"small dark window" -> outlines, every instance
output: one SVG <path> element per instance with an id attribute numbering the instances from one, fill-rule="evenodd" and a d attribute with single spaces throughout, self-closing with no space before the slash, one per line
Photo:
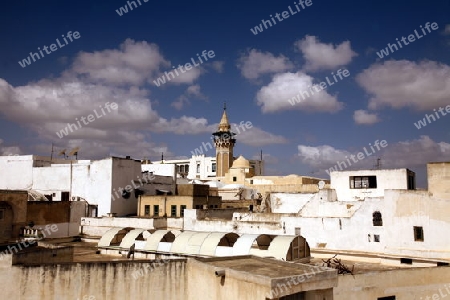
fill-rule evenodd
<path id="1" fill-rule="evenodd" d="M 374 242 L 380 242 L 380 235 L 374 235 Z"/>
<path id="2" fill-rule="evenodd" d="M 0 220 L 4 219 L 4 210 L 0 210 Z"/>
<path id="3" fill-rule="evenodd" d="M 159 205 L 155 205 L 153 206 L 154 214 L 155 217 L 159 216 Z"/>
<path id="4" fill-rule="evenodd" d="M 237 181 L 237 177 L 233 177 L 233 182 L 236 182 Z"/>
<path id="5" fill-rule="evenodd" d="M 376 299 L 378 300 L 396 300 L 396 296 L 389 296 L 385 297 L 380 297 Z"/>
<path id="6" fill-rule="evenodd" d="M 212 163 L 212 172 L 216 172 L 216 163 Z"/>
<path id="7" fill-rule="evenodd" d="M 177 206 L 175 205 L 171 205 L 171 217 L 176 217 Z"/>
<path id="8" fill-rule="evenodd" d="M 412 264 L 412 259 L 405 258 L 401 258 L 400 261 L 402 264 Z"/>
<path id="9" fill-rule="evenodd" d="M 423 243 L 424 239 L 423 228 L 424 227 L 414 226 L 414 240 L 417 241 L 422 241 Z"/>
<path id="10" fill-rule="evenodd" d="M 184 217 L 184 210 L 186 209 L 186 205 L 181 205 L 180 208 L 180 217 Z"/>
<path id="11" fill-rule="evenodd" d="M 383 226 L 382 219 L 382 215 L 379 211 L 375 211 L 373 214 L 373 226 Z"/>
<path id="12" fill-rule="evenodd" d="M 145 205 L 144 208 L 144 214 L 146 215 L 150 215 L 150 205 Z"/>
<path id="13" fill-rule="evenodd" d="M 376 176 L 350 176 L 350 188 L 353 189 L 368 189 L 377 188 L 377 183 Z"/>
<path id="14" fill-rule="evenodd" d="M 449 266 L 449 263 L 441 262 L 437 262 L 437 266 L 439 267 L 444 266 Z"/>

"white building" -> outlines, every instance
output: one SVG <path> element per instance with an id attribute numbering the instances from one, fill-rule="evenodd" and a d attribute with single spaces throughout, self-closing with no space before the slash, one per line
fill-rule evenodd
<path id="1" fill-rule="evenodd" d="M 369 197 L 383 197 L 386 189 L 396 189 L 411 190 L 415 189 L 415 173 L 405 168 L 401 169 L 383 169 L 367 170 L 345 171 L 334 171 L 330 173 L 331 189 L 336 190 L 337 200 L 342 201 L 357 201 Z"/>
<path id="2" fill-rule="evenodd" d="M 212 180 L 216 178 L 216 172 L 217 168 L 216 157 L 210 157 L 203 155 L 199 155 L 195 156 L 190 157 L 192 158 L 181 160 L 172 160 L 156 161 L 151 164 L 176 164 L 176 171 L 181 177 L 189 179 Z M 254 168 L 255 175 L 264 175 L 264 160 L 249 160 L 250 164 L 250 167 Z"/>
<path id="3" fill-rule="evenodd" d="M 407 169 L 389 170 L 371 170 L 331 172 L 331 189 L 323 189 L 316 193 L 270 193 L 270 213 L 234 213 L 231 220 L 202 220 L 189 210 L 185 212 L 184 230 L 205 231 L 234 232 L 240 234 L 249 234 L 263 232 L 267 234 L 301 235 L 305 237 L 316 257 L 329 257 L 337 253 L 351 258 L 396 265 L 433 266 L 443 263 L 450 263 L 450 236 L 444 233 L 450 231 L 450 218 L 448 213 L 450 209 L 450 163 L 429 163 L 428 168 L 429 191 L 414 190 L 415 174 Z"/>
<path id="4" fill-rule="evenodd" d="M 83 200 L 88 202 L 90 210 L 89 214 L 93 216 L 113 213 L 121 216 L 136 214 L 139 189 L 148 190 L 145 186 L 147 182 L 150 183 L 155 177 L 144 178 L 141 171 L 141 161 L 125 158 L 110 157 L 105 159 L 92 161 L 88 160 L 63 160 L 31 155 L 23 156 L 0 156 L 0 189 L 11 190 L 26 190 L 36 197 L 44 195 L 47 200 L 56 201 L 66 201 Z"/>

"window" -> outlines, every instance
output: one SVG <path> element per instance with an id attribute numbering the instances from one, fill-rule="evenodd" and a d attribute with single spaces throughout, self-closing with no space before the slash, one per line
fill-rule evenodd
<path id="1" fill-rule="evenodd" d="M 61 195 L 61 201 L 69 201 L 69 192 L 62 192 Z"/>
<path id="2" fill-rule="evenodd" d="M 377 188 L 377 185 L 376 176 L 350 176 L 350 188 L 353 189 L 360 189 L 373 188 Z"/>
<path id="3" fill-rule="evenodd" d="M 416 188 L 415 185 L 415 178 L 413 174 L 408 174 L 408 189 L 410 190 L 414 190 Z"/>
<path id="4" fill-rule="evenodd" d="M 177 206 L 175 205 L 171 205 L 171 217 L 176 217 Z"/>
<path id="5" fill-rule="evenodd" d="M 374 242 L 380 242 L 380 235 L 375 235 L 374 233 Z"/>
<path id="6" fill-rule="evenodd" d="M 216 172 L 216 163 L 212 163 L 212 172 Z"/>
<path id="7" fill-rule="evenodd" d="M 198 162 L 196 167 L 197 171 L 195 172 L 200 173 L 200 162 L 199 164 Z"/>
<path id="8" fill-rule="evenodd" d="M 183 173 L 185 172 L 185 166 L 183 165 L 178 166 L 180 167 L 180 172 Z"/>
<path id="9" fill-rule="evenodd" d="M 159 216 L 159 205 L 154 205 L 153 208 L 154 215 L 155 217 Z"/>
<path id="10" fill-rule="evenodd" d="M 4 210 L 0 210 L 0 220 L 3 220 L 4 218 Z"/>
<path id="11" fill-rule="evenodd" d="M 414 226 L 414 239 L 415 241 L 419 241 L 423 242 L 424 240 L 423 227 Z"/>
<path id="12" fill-rule="evenodd" d="M 237 181 L 237 177 L 233 177 L 233 182 L 236 182 Z"/>
<path id="13" fill-rule="evenodd" d="M 185 172 L 188 173 L 189 171 L 189 165 L 185 165 Z"/>
<path id="14" fill-rule="evenodd" d="M 380 297 L 376 299 L 378 300 L 396 300 L 396 296 L 389 296 L 385 297 Z"/>
<path id="15" fill-rule="evenodd" d="M 202 205 L 195 205 L 195 209 L 202 209 Z"/>
<path id="16" fill-rule="evenodd" d="M 373 226 L 383 226 L 382 221 L 382 215 L 379 211 L 375 211 L 373 214 Z"/>
<path id="17" fill-rule="evenodd" d="M 180 208 L 180 217 L 184 217 L 184 210 L 186 209 L 186 205 L 181 205 Z"/>
<path id="18" fill-rule="evenodd" d="M 150 205 L 145 205 L 144 208 L 144 215 L 148 215 L 146 216 L 150 215 Z"/>
<path id="19" fill-rule="evenodd" d="M 412 259 L 406 258 L 401 258 L 400 260 L 401 264 L 412 264 Z"/>

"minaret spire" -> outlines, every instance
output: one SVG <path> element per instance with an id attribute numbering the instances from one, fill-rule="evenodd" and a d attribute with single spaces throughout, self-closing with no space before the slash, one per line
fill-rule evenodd
<path id="1" fill-rule="evenodd" d="M 226 111 L 226 102 L 224 102 L 223 111 L 222 117 L 218 126 L 218 131 L 213 133 L 215 146 L 216 150 L 216 162 L 217 166 L 216 171 L 216 177 L 224 177 L 227 172 L 232 165 L 233 159 L 233 150 L 236 140 L 234 137 L 235 133 L 231 132 L 231 128 Z"/>

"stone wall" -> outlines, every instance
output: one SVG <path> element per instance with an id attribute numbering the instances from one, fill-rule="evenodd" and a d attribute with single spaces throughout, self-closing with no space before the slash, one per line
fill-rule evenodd
<path id="1" fill-rule="evenodd" d="M 187 281 L 185 273 L 186 261 L 169 261 L 156 265 L 149 262 L 105 262 L 65 264 L 34 266 L 9 266 L 5 263 L 0 265 L 0 280 L 2 284 L 2 299 L 53 300 L 71 299 L 72 300 L 89 298 L 98 300 L 103 299 L 113 300 L 134 299 L 186 299 Z M 143 274 L 137 277 L 136 274 Z"/>

